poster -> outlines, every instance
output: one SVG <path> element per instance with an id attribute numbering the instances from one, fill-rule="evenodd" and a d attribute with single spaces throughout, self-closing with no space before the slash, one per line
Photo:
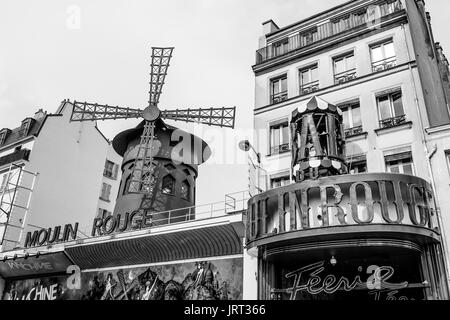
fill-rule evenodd
<path id="1" fill-rule="evenodd" d="M 3 296 L 3 300 L 241 300 L 243 283 L 243 262 L 241 258 L 232 259 L 173 264 L 148 267 L 132 268 L 93 272 L 81 272 L 79 288 L 73 290 L 69 283 L 73 277 L 65 276 L 31 279 L 8 282 Z"/>

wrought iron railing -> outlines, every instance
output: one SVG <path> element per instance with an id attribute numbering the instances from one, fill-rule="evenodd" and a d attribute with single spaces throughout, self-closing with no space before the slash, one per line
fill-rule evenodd
<path id="1" fill-rule="evenodd" d="M 364 132 L 363 129 L 362 125 L 356 127 L 345 129 L 345 137 L 348 138 L 362 134 Z"/>
<path id="2" fill-rule="evenodd" d="M 289 142 L 288 144 L 284 144 L 277 146 L 272 147 L 271 150 L 271 155 L 277 155 L 285 153 L 290 152 L 290 147 Z"/>
<path id="3" fill-rule="evenodd" d="M 339 84 L 347 82 L 355 79 L 356 77 L 356 69 L 352 69 L 335 75 L 335 84 Z"/>
<path id="4" fill-rule="evenodd" d="M 380 120 L 380 129 L 395 127 L 400 125 L 406 123 L 406 115 L 402 115 L 400 116 L 391 118 Z"/>
<path id="5" fill-rule="evenodd" d="M 319 81 L 313 81 L 315 82 L 308 83 L 300 86 L 300 95 L 306 95 L 319 90 Z"/>
<path id="6" fill-rule="evenodd" d="M 271 95 L 271 104 L 276 104 L 284 101 L 288 99 L 288 92 L 286 91 L 280 93 Z"/>
<path id="7" fill-rule="evenodd" d="M 397 64 L 396 57 L 393 57 L 385 59 L 375 62 L 372 63 L 372 71 L 375 72 L 379 72 L 390 69 L 396 66 Z"/>
<path id="8" fill-rule="evenodd" d="M 396 0 L 394 1 L 387 1 L 378 5 L 379 10 L 367 10 L 369 6 L 366 9 L 366 14 L 361 14 L 360 8 L 352 14 L 350 14 L 348 23 L 346 24 L 347 28 L 335 28 L 335 23 L 331 21 L 309 29 L 308 31 L 302 32 L 283 40 L 283 47 L 280 49 L 279 41 L 262 48 L 256 51 L 256 64 L 260 64 L 274 58 L 279 57 L 300 49 L 342 33 L 358 28 L 365 25 L 370 27 L 377 19 L 389 16 L 403 10 L 403 6 L 400 0 Z"/>

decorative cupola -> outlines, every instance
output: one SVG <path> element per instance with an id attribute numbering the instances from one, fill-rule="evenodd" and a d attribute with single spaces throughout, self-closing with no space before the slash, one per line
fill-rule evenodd
<path id="1" fill-rule="evenodd" d="M 292 170 L 295 182 L 299 182 L 309 179 L 316 179 L 327 176 L 347 174 L 347 167 L 345 161 L 345 145 L 342 112 L 338 107 L 327 102 L 317 97 L 312 97 L 311 99 L 300 104 L 297 109 L 293 112 L 291 121 L 292 143 Z"/>
<path id="2" fill-rule="evenodd" d="M 7 128 L 4 128 L 0 130 L 0 146 L 3 146 L 6 142 L 6 140 L 11 132 L 11 130 Z"/>

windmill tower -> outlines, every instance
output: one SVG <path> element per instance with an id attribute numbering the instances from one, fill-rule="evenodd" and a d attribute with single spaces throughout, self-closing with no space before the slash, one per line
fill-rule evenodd
<path id="1" fill-rule="evenodd" d="M 235 122 L 235 108 L 181 109 L 161 111 L 158 106 L 170 62 L 174 48 L 152 47 L 152 54 L 149 99 L 146 109 L 136 109 L 74 101 L 71 121 L 88 121 L 139 118 L 145 119 L 136 128 L 125 131 L 117 135 L 113 141 L 113 146 L 117 153 L 124 157 L 122 165 L 122 179 L 114 215 L 152 212 L 154 224 L 164 224 L 168 222 L 166 215 L 168 210 L 176 210 L 172 215 L 172 223 L 177 218 L 186 219 L 186 210 L 177 210 L 195 205 L 195 180 L 197 176 L 198 166 L 207 160 L 210 155 L 210 150 L 207 144 L 200 138 L 172 126 L 167 125 L 163 120 L 170 120 L 197 123 L 227 128 L 234 128 Z"/>

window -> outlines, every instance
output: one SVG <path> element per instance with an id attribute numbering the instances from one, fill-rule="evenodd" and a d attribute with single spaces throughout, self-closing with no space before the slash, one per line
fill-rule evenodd
<path id="1" fill-rule="evenodd" d="M 350 15 L 343 17 L 336 20 L 332 23 L 332 30 L 333 34 L 336 34 L 344 32 L 350 29 L 351 28 L 350 21 Z"/>
<path id="2" fill-rule="evenodd" d="M 367 9 L 363 9 L 360 11 L 356 12 L 353 14 L 353 18 L 355 23 L 355 26 L 359 26 L 365 24 L 367 21 Z"/>
<path id="3" fill-rule="evenodd" d="M 371 50 L 372 68 L 373 72 L 377 72 L 385 70 L 396 66 L 396 57 L 393 40 L 390 40 L 383 43 L 371 46 Z"/>
<path id="4" fill-rule="evenodd" d="M 377 104 L 379 115 L 381 128 L 387 128 L 396 126 L 402 124 L 406 122 L 406 118 L 403 107 L 402 96 L 402 91 L 394 91 L 388 93 L 377 95 Z"/>
<path id="5" fill-rule="evenodd" d="M 273 189 L 289 185 L 290 184 L 290 180 L 289 176 L 282 176 L 284 177 L 280 177 L 272 178 L 271 181 L 271 188 Z"/>
<path id="6" fill-rule="evenodd" d="M 271 95 L 270 100 L 271 104 L 275 104 L 287 100 L 288 96 L 287 87 L 287 75 L 282 76 L 275 79 L 271 80 L 270 87 L 270 93 Z"/>
<path id="7" fill-rule="evenodd" d="M 414 175 L 414 167 L 411 152 L 406 152 L 404 153 L 387 156 L 385 158 L 386 164 L 386 168 L 387 172 L 392 173 Z"/>
<path id="8" fill-rule="evenodd" d="M 279 56 L 284 54 L 288 52 L 289 39 L 287 38 L 273 44 L 274 54 L 274 56 Z"/>
<path id="9" fill-rule="evenodd" d="M 300 95 L 304 95 L 318 90 L 319 88 L 318 68 L 317 65 L 316 65 L 300 70 Z"/>
<path id="10" fill-rule="evenodd" d="M 6 139 L 8 135 L 10 132 L 10 130 L 6 129 L 2 129 L 0 132 L 0 146 L 4 145 L 6 141 Z"/>
<path id="11" fill-rule="evenodd" d="M 189 185 L 188 181 L 183 181 L 181 185 L 181 198 L 185 199 L 186 200 L 191 201 L 190 189 L 190 185 Z"/>
<path id="12" fill-rule="evenodd" d="M 19 135 L 20 137 L 24 137 L 28 135 L 30 130 L 33 119 L 29 118 L 23 121 L 19 131 Z"/>
<path id="13" fill-rule="evenodd" d="M 117 179 L 118 171 L 118 165 L 115 164 L 115 163 L 108 160 L 106 160 L 105 165 L 104 171 L 103 175 L 108 178 L 115 179 L 113 180 Z"/>
<path id="14" fill-rule="evenodd" d="M 343 112 L 343 121 L 345 132 L 346 138 L 357 135 L 363 133 L 362 123 L 360 110 L 360 106 L 359 102 L 354 102 L 356 103 L 352 103 L 340 106 L 340 107 Z"/>
<path id="15" fill-rule="evenodd" d="M 340 84 L 352 80 L 356 78 L 356 69 L 354 55 L 352 51 L 351 53 L 338 57 L 333 60 L 334 72 L 335 84 Z"/>
<path id="16" fill-rule="evenodd" d="M 175 180 L 173 176 L 169 175 L 168 175 L 164 177 L 162 181 L 162 193 L 165 194 L 170 195 L 174 195 L 175 193 Z"/>
<path id="17" fill-rule="evenodd" d="M 284 121 L 270 125 L 270 149 L 271 155 L 275 155 L 285 153 L 290 151 L 290 147 L 289 128 L 288 122 Z"/>
<path id="18" fill-rule="evenodd" d="M 111 185 L 107 184 L 108 183 L 103 183 L 102 188 L 100 199 L 104 201 L 110 202 Z"/>
<path id="19" fill-rule="evenodd" d="M 349 173 L 352 174 L 366 173 L 367 171 L 367 163 L 366 156 L 359 156 L 357 157 L 351 158 L 347 160 Z"/>
<path id="20" fill-rule="evenodd" d="M 302 32 L 300 35 L 301 42 L 301 46 L 305 46 L 311 44 L 316 41 L 318 40 L 318 33 L 317 28 L 314 28 L 307 31 Z"/>

